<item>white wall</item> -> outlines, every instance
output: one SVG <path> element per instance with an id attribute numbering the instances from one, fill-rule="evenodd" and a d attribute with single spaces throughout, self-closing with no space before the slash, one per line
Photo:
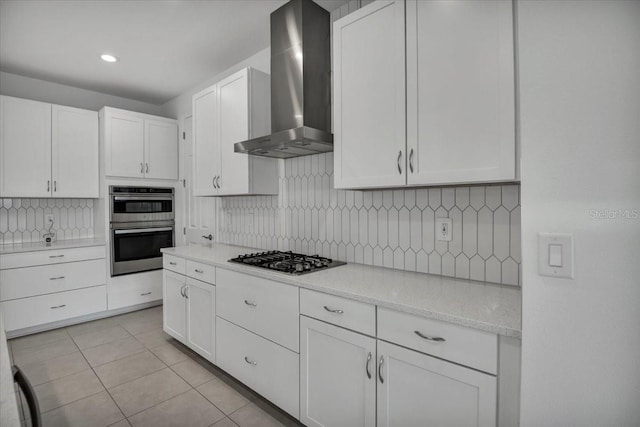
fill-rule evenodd
<path id="1" fill-rule="evenodd" d="M 522 163 L 523 326 L 522 381 L 522 426 L 640 426 L 640 218 L 593 219 L 589 210 L 640 209 L 640 1 L 543 1 L 519 1 Z M 537 233 L 545 231 L 573 233 L 575 249 L 575 276 L 573 280 L 542 277 L 537 274 Z"/>
<path id="2" fill-rule="evenodd" d="M 161 106 L 88 90 L 4 72 L 0 72 L 0 94 L 39 101 L 97 111 L 103 107 L 108 106 L 150 114 L 162 115 L 164 110 Z"/>
<path id="3" fill-rule="evenodd" d="M 191 115 L 192 105 L 192 96 L 196 93 L 232 74 L 239 70 L 248 66 L 270 74 L 270 47 L 263 50 L 233 66 L 221 73 L 214 76 L 199 84 L 182 94 L 162 105 L 163 113 L 168 116 L 181 119 L 187 116 Z"/>

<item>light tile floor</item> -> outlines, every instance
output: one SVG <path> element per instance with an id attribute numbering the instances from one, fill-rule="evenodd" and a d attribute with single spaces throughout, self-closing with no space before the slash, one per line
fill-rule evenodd
<path id="1" fill-rule="evenodd" d="M 34 387 L 38 398 L 44 426 L 120 427 L 133 426 L 213 426 L 217 427 L 288 426 L 301 426 L 298 422 L 240 383 L 163 332 L 162 327 L 162 306 L 10 340 L 9 344 L 14 363 L 21 367 Z M 21 403 L 26 425 L 30 425 L 27 407 Z"/>

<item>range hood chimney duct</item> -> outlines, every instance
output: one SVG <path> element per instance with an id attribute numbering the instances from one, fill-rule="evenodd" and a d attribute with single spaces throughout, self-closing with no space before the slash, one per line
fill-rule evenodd
<path id="1" fill-rule="evenodd" d="M 330 36 L 330 22 L 329 13 L 311 0 L 292 0 L 271 14 L 271 135 L 236 143 L 234 147 L 235 152 L 267 157 L 284 158 L 296 157 L 333 151 L 333 136 L 331 132 Z"/>

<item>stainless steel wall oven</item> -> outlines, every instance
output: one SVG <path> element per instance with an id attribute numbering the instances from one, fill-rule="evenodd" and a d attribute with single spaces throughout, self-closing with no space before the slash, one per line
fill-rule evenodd
<path id="1" fill-rule="evenodd" d="M 173 246 L 175 221 L 174 194 L 173 188 L 110 186 L 110 229 L 111 251 L 111 276 L 127 274 L 158 269 L 162 269 L 162 255 L 159 249 Z"/>

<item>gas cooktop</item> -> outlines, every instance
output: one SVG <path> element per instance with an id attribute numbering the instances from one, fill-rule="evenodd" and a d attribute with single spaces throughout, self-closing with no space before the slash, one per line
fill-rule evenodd
<path id="1" fill-rule="evenodd" d="M 240 255 L 237 257 L 228 261 L 267 269 L 295 275 L 305 274 L 324 269 L 339 266 L 347 263 L 338 261 L 316 255 L 312 256 L 290 252 L 270 251 Z"/>

